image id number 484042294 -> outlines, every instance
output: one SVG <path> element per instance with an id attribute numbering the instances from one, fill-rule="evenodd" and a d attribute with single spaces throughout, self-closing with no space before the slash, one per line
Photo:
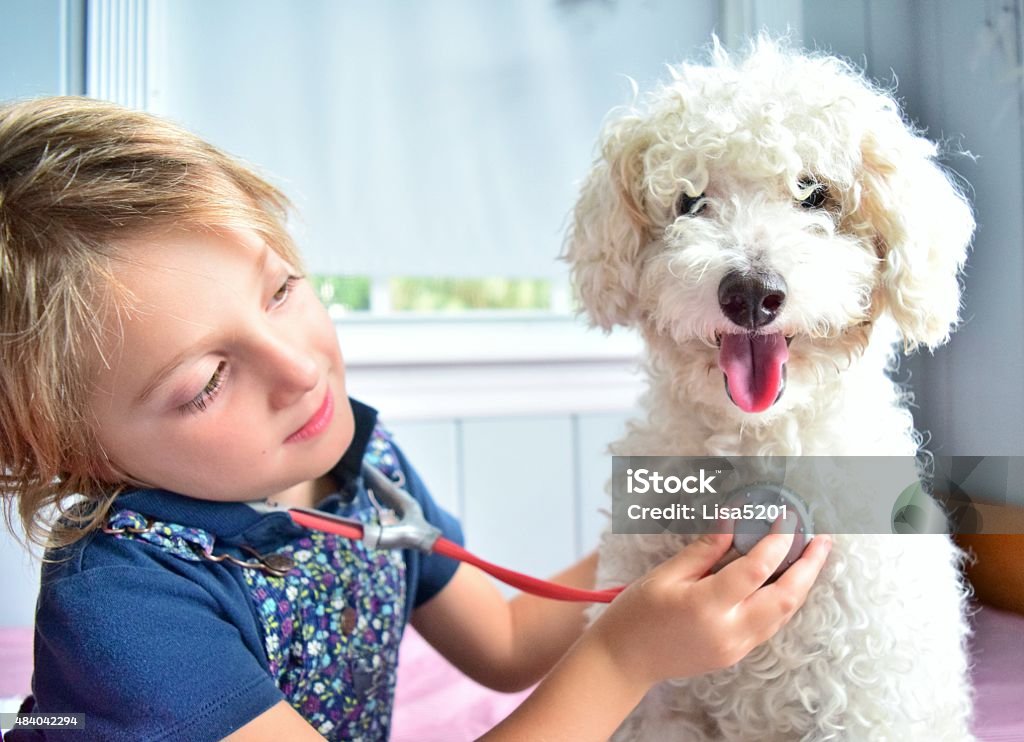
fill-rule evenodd
<path id="1" fill-rule="evenodd" d="M 79 713 L 54 714 L 14 713 L 2 713 L 0 717 L 0 729 L 6 730 L 21 729 L 33 729 L 42 730 L 58 728 L 70 730 L 79 729 L 84 729 L 85 723 L 85 714 Z"/>

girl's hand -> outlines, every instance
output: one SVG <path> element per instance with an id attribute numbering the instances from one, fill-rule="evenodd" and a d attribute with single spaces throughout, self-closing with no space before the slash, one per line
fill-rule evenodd
<path id="1" fill-rule="evenodd" d="M 727 553 L 732 541 L 732 534 L 706 534 L 629 586 L 604 611 L 582 638 L 582 642 L 594 642 L 614 661 L 629 681 L 645 688 L 665 679 L 692 676 L 734 665 L 753 649 L 776 633 L 803 603 L 831 548 L 830 536 L 815 536 L 800 558 L 773 584 L 762 587 L 791 549 L 793 534 L 773 533 L 762 539 L 748 554 L 731 562 L 714 575 L 704 576 Z"/>
<path id="2" fill-rule="evenodd" d="M 828 536 L 814 538 L 802 555 L 773 585 L 761 587 L 788 553 L 793 535 L 774 533 L 765 537 L 745 556 L 728 563 L 715 575 L 705 576 L 729 549 L 732 533 L 704 536 L 624 590 L 590 627 L 520 707 L 483 738 L 489 742 L 517 742 L 524 739 L 606 740 L 655 683 L 668 678 L 691 676 L 732 665 L 781 628 L 803 602 L 825 559 L 832 541 Z"/>

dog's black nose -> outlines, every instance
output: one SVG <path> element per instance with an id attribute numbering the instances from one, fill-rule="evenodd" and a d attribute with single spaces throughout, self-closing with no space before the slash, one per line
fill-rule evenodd
<path id="1" fill-rule="evenodd" d="M 727 318 L 737 325 L 746 329 L 752 330 L 767 324 L 774 320 L 786 300 L 786 283 L 780 275 L 766 272 L 746 273 L 735 271 L 725 275 L 719 285 L 718 298 L 721 309 Z"/>

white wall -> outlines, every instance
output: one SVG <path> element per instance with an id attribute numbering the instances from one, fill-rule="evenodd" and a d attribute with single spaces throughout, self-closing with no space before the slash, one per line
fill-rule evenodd
<path id="1" fill-rule="evenodd" d="M 446 420 L 441 422 L 397 423 L 389 425 L 440 503 L 459 516 L 465 530 L 467 548 L 482 557 L 506 567 L 540 577 L 550 576 L 595 547 L 605 521 L 599 510 L 611 507 L 603 486 L 611 474 L 611 457 L 605 452 L 609 442 L 623 433 L 628 413 L 597 413 L 581 415 L 556 415 Z"/>
<path id="2" fill-rule="evenodd" d="M 83 66 L 83 9 L 81 3 L 74 0 L 0 0 L 0 100 L 46 94 L 81 93 Z"/>
<path id="3" fill-rule="evenodd" d="M 897 377 L 910 382 L 916 396 L 915 423 L 931 435 L 930 449 L 940 455 L 1024 455 L 1024 163 L 1021 145 L 1024 103 L 1024 59 L 1021 47 L 1022 1 L 980 0 L 815 0 L 804 2 L 803 40 L 865 64 L 870 77 L 889 85 L 898 78 L 897 94 L 911 118 L 948 152 L 943 163 L 964 178 L 979 226 L 964 279 L 963 323 L 948 344 L 933 355 L 923 352 L 908 360 Z"/>
<path id="4" fill-rule="evenodd" d="M 74 55 L 83 53 L 80 38 L 82 10 L 78 4 L 64 0 L 0 0 L 0 100 L 40 95 L 80 92 L 82 64 Z M 39 564 L 0 524 L 0 627 L 31 625 L 38 582 Z"/>

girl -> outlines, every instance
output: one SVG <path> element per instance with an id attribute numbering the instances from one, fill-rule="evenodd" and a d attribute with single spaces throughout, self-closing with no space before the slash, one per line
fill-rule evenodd
<path id="1" fill-rule="evenodd" d="M 655 682 L 729 666 L 778 630 L 801 604 L 828 551 L 828 538 L 815 539 L 801 560 L 770 586 L 760 587 L 789 550 L 789 537 L 775 534 L 713 576 L 704 576 L 730 546 L 729 536 L 704 537 L 622 593 L 587 631 L 581 608 L 523 596 L 507 602 L 481 572 L 434 555 L 367 549 L 363 544 L 300 528 L 282 512 L 263 514 L 245 503 L 257 500 L 310 507 L 370 522 L 376 515 L 359 470 L 364 459 L 400 481 L 447 537 L 462 540 L 457 522 L 436 506 L 415 471 L 366 406 L 347 398 L 343 360 L 333 324 L 302 275 L 299 257 L 284 227 L 286 201 L 278 191 L 220 151 L 165 121 L 99 101 L 58 97 L 0 107 L 0 362 L 4 371 L 0 408 L 0 456 L 6 512 L 15 506 L 30 538 L 48 547 L 36 615 L 34 712 L 84 712 L 87 736 L 108 739 L 385 739 L 388 735 L 398 644 L 409 621 L 457 667 L 486 685 L 506 691 L 544 682 L 488 739 L 605 739 Z M 564 583 L 593 586 L 593 555 L 559 576 Z"/>

